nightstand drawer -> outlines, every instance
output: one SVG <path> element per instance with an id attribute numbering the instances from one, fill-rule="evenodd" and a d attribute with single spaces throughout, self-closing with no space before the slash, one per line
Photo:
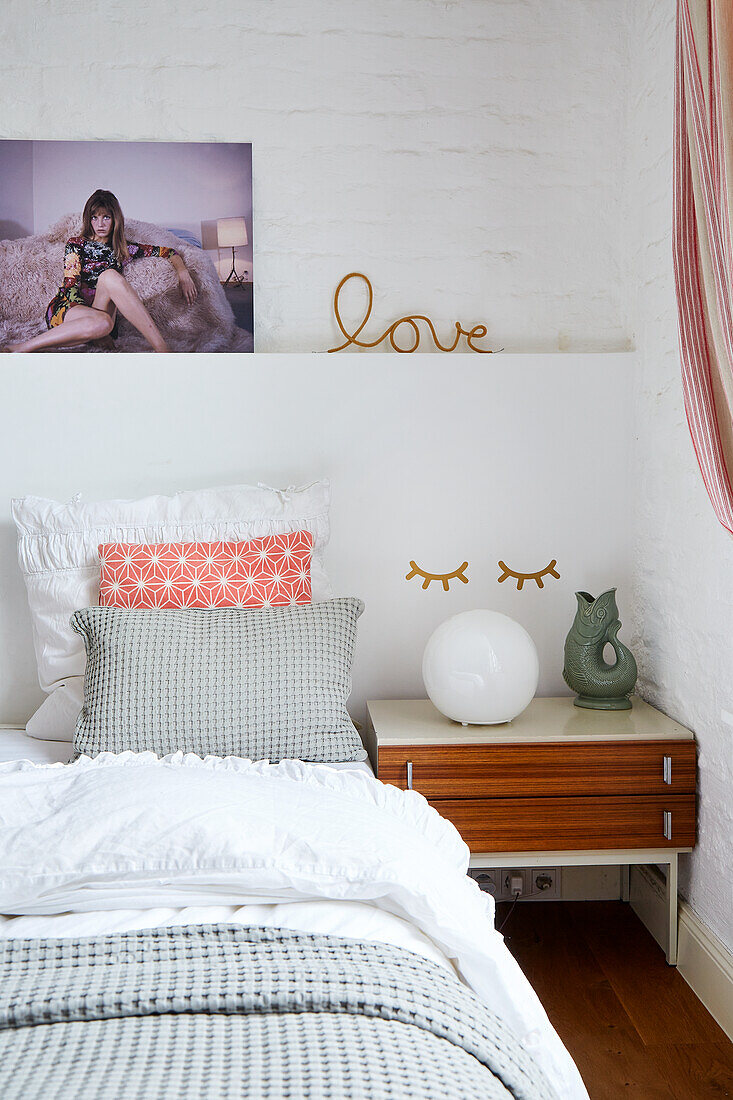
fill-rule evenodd
<path id="1" fill-rule="evenodd" d="M 412 786 L 428 798 L 450 798 L 531 796 L 655 794 L 695 792 L 696 782 L 696 750 L 693 740 L 623 742 L 588 742 L 515 744 L 379 746 L 379 780 L 406 788 L 407 762 L 412 762 Z"/>
<path id="2" fill-rule="evenodd" d="M 473 852 L 631 848 L 691 847 L 695 842 L 695 794 L 662 796 L 611 797 L 459 799 L 430 799 L 431 804 L 445 817 L 453 822 Z"/>

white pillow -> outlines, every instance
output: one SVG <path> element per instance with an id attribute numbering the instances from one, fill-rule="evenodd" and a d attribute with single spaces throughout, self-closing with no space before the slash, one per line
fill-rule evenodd
<path id="1" fill-rule="evenodd" d="M 153 496 L 134 501 L 124 500 L 86 503 L 77 498 L 66 504 L 34 496 L 11 501 L 12 514 L 18 530 L 18 554 L 28 593 L 40 685 L 50 695 L 25 726 L 31 737 L 71 741 L 80 706 L 86 657 L 82 640 L 68 625 L 74 610 L 98 604 L 100 571 L 98 545 L 115 541 L 146 543 L 180 541 L 244 540 L 296 530 L 308 530 L 314 538 L 311 572 L 313 602 L 328 599 L 333 595 L 323 563 L 323 550 L 329 537 L 330 484 L 324 479 L 305 487 L 277 490 L 262 486 L 235 486 L 179 493 L 175 497 Z"/>

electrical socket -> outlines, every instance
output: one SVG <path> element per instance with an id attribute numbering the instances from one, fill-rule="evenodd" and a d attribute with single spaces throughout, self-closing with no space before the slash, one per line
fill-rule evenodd
<path id="1" fill-rule="evenodd" d="M 521 870 L 519 871 L 510 871 L 505 874 L 503 884 L 504 892 L 509 894 L 513 898 L 519 894 L 520 898 L 525 891 L 525 885 L 524 876 Z"/>
<path id="2" fill-rule="evenodd" d="M 490 893 L 498 901 L 513 900 L 512 878 L 517 876 L 521 878 L 522 886 L 520 900 L 548 900 L 561 898 L 561 868 L 524 868 L 498 869 L 481 867 L 469 869 L 469 874 L 478 884 L 480 888 Z"/>
<path id="3" fill-rule="evenodd" d="M 482 890 L 489 893 L 498 900 L 500 889 L 498 872 L 481 868 L 470 868 L 468 873 L 478 884 Z"/>

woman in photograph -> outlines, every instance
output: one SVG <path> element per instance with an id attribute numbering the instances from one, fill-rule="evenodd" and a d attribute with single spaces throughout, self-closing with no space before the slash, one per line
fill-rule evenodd
<path id="1" fill-rule="evenodd" d="M 65 248 L 63 284 L 46 309 L 46 331 L 29 339 L 5 346 L 5 352 L 33 352 L 94 342 L 110 351 L 117 334 L 117 310 L 145 337 L 154 352 L 169 352 L 166 341 L 138 295 L 123 276 L 124 269 L 132 260 L 143 257 L 158 257 L 169 259 L 177 273 L 182 295 L 190 306 L 199 292 L 182 258 L 174 248 L 129 242 L 125 238 L 124 218 L 117 198 L 109 190 L 97 189 L 84 205 L 81 234 L 68 240 Z"/>

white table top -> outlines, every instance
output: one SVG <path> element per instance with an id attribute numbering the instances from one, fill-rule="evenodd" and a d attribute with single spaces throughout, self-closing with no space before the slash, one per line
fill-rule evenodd
<path id="1" fill-rule="evenodd" d="M 367 706 L 380 746 L 412 745 L 559 742 L 598 740 L 618 741 L 641 740 L 688 740 L 694 738 L 691 732 L 639 698 L 632 696 L 632 709 L 624 711 L 601 711 L 578 708 L 573 705 L 573 696 L 535 698 L 525 710 L 511 722 L 499 725 L 463 726 L 441 715 L 429 700 L 368 700 Z"/>

